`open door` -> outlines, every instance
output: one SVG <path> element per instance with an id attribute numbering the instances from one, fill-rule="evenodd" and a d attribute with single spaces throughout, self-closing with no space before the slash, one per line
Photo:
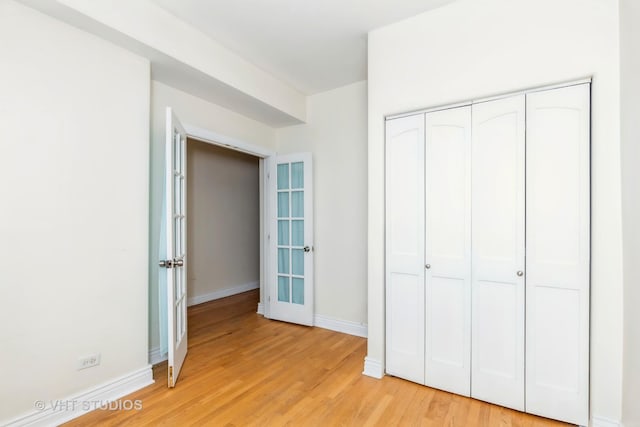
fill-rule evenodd
<path id="1" fill-rule="evenodd" d="M 312 326 L 313 322 L 313 229 L 312 166 L 310 153 L 275 156 L 269 176 L 271 201 L 270 262 L 271 279 L 268 299 L 269 309 L 269 318 Z"/>
<path id="2" fill-rule="evenodd" d="M 187 266 L 186 243 L 186 132 L 171 109 L 167 107 L 166 116 L 166 161 L 165 174 L 166 184 L 165 189 L 166 211 L 166 248 L 167 260 L 160 260 L 160 266 L 166 268 L 167 300 L 168 308 L 167 312 L 168 332 L 168 387 L 174 387 L 187 353 L 187 299 L 186 270 Z"/>

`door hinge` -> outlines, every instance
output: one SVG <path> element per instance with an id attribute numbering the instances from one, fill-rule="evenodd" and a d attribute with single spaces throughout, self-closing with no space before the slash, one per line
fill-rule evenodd
<path id="1" fill-rule="evenodd" d="M 173 366 L 169 366 L 169 380 L 172 386 L 174 384 L 173 373 Z"/>

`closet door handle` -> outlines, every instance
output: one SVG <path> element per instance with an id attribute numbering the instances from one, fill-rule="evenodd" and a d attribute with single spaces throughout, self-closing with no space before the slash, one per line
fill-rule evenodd
<path id="1" fill-rule="evenodd" d="M 517 271 L 517 275 L 518 277 L 522 277 L 524 274 L 524 272 L 520 270 L 521 271 Z"/>
<path id="2" fill-rule="evenodd" d="M 425 267 L 426 269 L 430 269 L 431 267 L 431 265 L 430 264 L 426 264 Z"/>

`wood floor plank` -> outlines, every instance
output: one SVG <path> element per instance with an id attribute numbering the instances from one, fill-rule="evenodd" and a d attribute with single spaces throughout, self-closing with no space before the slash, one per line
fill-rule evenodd
<path id="1" fill-rule="evenodd" d="M 166 385 L 166 362 L 153 367 L 156 383 L 123 399 L 142 400 L 143 409 L 139 411 L 95 411 L 70 422 L 67 426 L 181 426 L 185 425 L 240 426 L 348 426 L 511 427 L 559 427 L 568 425 L 433 389 L 388 376 L 378 380 L 361 375 L 366 349 L 366 339 L 317 328 L 307 327 L 269 320 L 255 313 L 258 300 L 258 291 L 249 292 L 188 308 L 189 351 L 176 387 L 169 390 Z"/>

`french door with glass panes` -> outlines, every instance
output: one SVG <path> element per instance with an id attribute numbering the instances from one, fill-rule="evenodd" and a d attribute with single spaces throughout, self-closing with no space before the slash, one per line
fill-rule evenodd
<path id="1" fill-rule="evenodd" d="M 174 388 L 187 353 L 187 296 L 186 273 L 187 266 L 186 243 L 186 153 L 187 133 L 178 118 L 171 109 L 167 107 L 166 114 L 166 166 L 165 170 L 166 232 L 166 249 L 167 259 L 160 261 L 160 266 L 166 268 L 167 300 L 168 360 L 168 386 Z"/>
<path id="2" fill-rule="evenodd" d="M 268 299 L 268 316 L 274 319 L 307 325 L 313 325 L 313 224 L 312 165 L 310 153 L 276 156 L 269 177 L 272 216 L 270 236 L 270 262 L 271 278 Z"/>

